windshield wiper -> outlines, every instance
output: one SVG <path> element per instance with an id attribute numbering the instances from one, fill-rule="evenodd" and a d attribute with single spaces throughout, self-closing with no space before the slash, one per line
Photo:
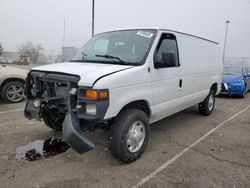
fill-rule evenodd
<path id="1" fill-rule="evenodd" d="M 124 61 L 119 57 L 114 56 L 110 55 L 99 55 L 97 54 L 94 56 L 99 57 L 103 57 L 109 59 L 115 59 L 119 61 L 119 62 L 123 64 L 128 65 L 129 63 Z"/>
<path id="2" fill-rule="evenodd" d="M 71 62 L 86 62 L 87 60 L 87 54 L 83 52 L 81 52 L 82 56 L 82 59 L 78 60 L 80 59 L 76 59 L 74 60 L 75 59 L 68 61 Z"/>
<path id="3" fill-rule="evenodd" d="M 89 56 L 84 52 L 82 50 L 81 54 L 82 52 L 82 57 L 83 61 L 86 61 L 87 60 L 87 56 Z"/>

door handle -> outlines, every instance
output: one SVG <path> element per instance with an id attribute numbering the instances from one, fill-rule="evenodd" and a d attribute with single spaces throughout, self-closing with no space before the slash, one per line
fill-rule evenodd
<path id="1" fill-rule="evenodd" d="M 179 82 L 179 88 L 182 88 L 182 79 L 180 79 Z"/>

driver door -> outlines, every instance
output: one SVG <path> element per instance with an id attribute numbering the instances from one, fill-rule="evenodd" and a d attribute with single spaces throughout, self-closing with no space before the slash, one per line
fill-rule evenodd
<path id="1" fill-rule="evenodd" d="M 155 115 L 154 120 L 159 120 L 180 110 L 182 107 L 181 101 L 179 99 L 181 95 L 182 81 L 179 60 L 178 47 L 176 38 L 174 34 L 166 33 L 162 33 L 162 34 L 154 54 L 154 67 L 152 71 L 152 85 L 154 97 Z M 160 67 L 155 66 L 157 61 L 163 61 L 164 53 L 174 53 L 176 65 L 166 65 L 166 67 Z"/>

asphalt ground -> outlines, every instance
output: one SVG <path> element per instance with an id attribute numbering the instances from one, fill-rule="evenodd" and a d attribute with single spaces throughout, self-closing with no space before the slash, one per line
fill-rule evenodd
<path id="1" fill-rule="evenodd" d="M 26 119 L 23 114 L 23 109 L 26 103 L 10 104 L 0 103 L 0 187 L 83 187 L 104 187 L 108 188 L 125 187 L 174 187 L 178 188 L 201 187 L 225 187 L 229 188 L 244 187 L 250 187 L 250 92 L 244 99 L 234 98 L 216 98 L 216 104 L 213 115 L 206 117 L 199 114 L 196 106 L 190 108 L 172 116 L 155 123 L 151 127 L 151 131 L 150 140 L 146 150 L 140 159 L 130 164 L 122 164 L 111 156 L 108 149 L 108 141 L 109 131 L 97 130 L 93 133 L 87 133 L 91 139 L 95 142 L 96 148 L 90 152 L 80 155 L 71 149 L 64 153 L 48 158 L 35 161 L 19 160 L 15 159 L 15 151 L 17 147 L 27 144 L 36 140 L 44 140 L 51 137 L 54 133 L 41 122 Z"/>

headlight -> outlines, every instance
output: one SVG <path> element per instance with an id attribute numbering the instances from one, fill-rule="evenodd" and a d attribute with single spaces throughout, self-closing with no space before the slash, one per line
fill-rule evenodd
<path id="1" fill-rule="evenodd" d="M 228 86 L 227 83 L 224 83 L 225 90 L 227 91 L 228 90 Z"/>
<path id="2" fill-rule="evenodd" d="M 70 93 L 72 95 L 76 95 L 77 91 L 77 88 L 71 88 Z"/>
<path id="3" fill-rule="evenodd" d="M 31 93 L 33 97 L 36 97 L 37 93 L 36 92 L 36 87 L 35 89 L 34 84 L 31 88 Z"/>
<path id="4" fill-rule="evenodd" d="M 87 103 L 86 106 L 86 114 L 92 115 L 95 116 L 97 112 L 97 109 L 96 104 L 91 103 Z"/>
<path id="5" fill-rule="evenodd" d="M 39 108 L 41 105 L 41 101 L 37 99 L 33 101 L 33 106 L 37 108 Z"/>
<path id="6" fill-rule="evenodd" d="M 33 79 L 28 77 L 26 80 L 26 84 L 30 86 L 32 86 L 34 83 Z"/>
<path id="7" fill-rule="evenodd" d="M 29 75 L 28 76 L 26 79 L 25 86 L 25 93 L 28 99 L 32 99 L 36 97 L 36 90 L 34 85 L 34 81 L 32 77 Z"/>

